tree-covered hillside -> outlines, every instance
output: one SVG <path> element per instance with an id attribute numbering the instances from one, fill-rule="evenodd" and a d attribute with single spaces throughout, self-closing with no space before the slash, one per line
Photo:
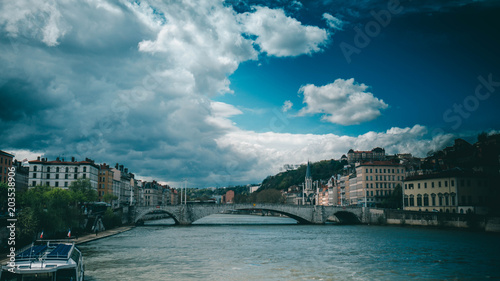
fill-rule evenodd
<path id="1" fill-rule="evenodd" d="M 259 190 L 270 189 L 275 189 L 282 190 L 287 188 L 293 185 L 299 185 L 303 183 L 305 177 L 307 165 L 301 165 L 300 167 L 294 170 L 285 171 L 278 174 L 274 176 L 269 176 L 262 182 L 262 186 Z M 331 159 L 333 160 L 324 160 L 317 162 L 311 164 L 311 175 L 313 180 L 327 180 L 333 175 L 341 173 L 344 165 L 348 165 L 346 161 L 341 162 Z"/>

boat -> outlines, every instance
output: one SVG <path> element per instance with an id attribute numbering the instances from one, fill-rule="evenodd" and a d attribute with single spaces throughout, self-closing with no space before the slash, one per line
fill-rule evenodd
<path id="1" fill-rule="evenodd" d="M 3 266 L 0 275 L 0 281 L 84 281 L 84 270 L 83 257 L 81 252 L 76 246 L 74 241 L 67 240 L 38 240 L 33 243 L 16 252 L 15 255 L 15 261 L 10 262 Z"/>

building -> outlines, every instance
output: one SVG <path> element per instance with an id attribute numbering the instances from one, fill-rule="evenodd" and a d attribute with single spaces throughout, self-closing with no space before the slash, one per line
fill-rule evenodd
<path id="1" fill-rule="evenodd" d="M 29 176 L 29 167 L 27 167 L 23 166 L 23 163 L 16 160 L 14 160 L 13 165 L 14 168 L 15 166 L 15 174 L 14 178 L 15 180 L 15 186 L 16 192 L 20 192 L 25 191 L 28 189 Z"/>
<path id="2" fill-rule="evenodd" d="M 235 194 L 233 190 L 228 190 L 230 191 L 227 191 L 224 197 L 225 198 L 225 202 L 226 204 L 230 204 L 234 203 L 234 196 Z"/>
<path id="3" fill-rule="evenodd" d="M 351 148 L 348 152 L 347 158 L 348 164 L 363 163 L 363 162 L 372 161 L 381 161 L 385 160 L 385 149 L 378 147 L 376 148 L 375 148 L 370 151 L 355 151 Z"/>
<path id="4" fill-rule="evenodd" d="M 9 168 L 12 167 L 12 166 L 14 155 L 8 153 L 4 151 L 0 150 L 0 182 L 8 183 L 8 178 Z"/>
<path id="5" fill-rule="evenodd" d="M 105 163 L 100 165 L 99 175 L 98 180 L 98 201 L 104 201 L 104 196 L 107 194 L 113 195 L 113 179 L 114 173 L 110 167 L 110 166 Z"/>
<path id="6" fill-rule="evenodd" d="M 478 213 L 487 213 L 487 207 L 497 202 L 489 202 L 492 187 L 490 179 L 482 174 L 462 171 L 458 169 L 455 169 L 437 173 L 419 174 L 410 175 L 405 178 L 403 193 L 404 198 L 403 202 L 404 206 L 404 210 L 417 211 L 435 211 L 451 213 L 465 213 L 469 212 Z"/>
<path id="7" fill-rule="evenodd" d="M 68 188 L 72 182 L 78 179 L 89 179 L 91 187 L 97 191 L 98 187 L 99 166 L 91 159 L 87 158 L 83 161 L 76 161 L 74 157 L 72 157 L 71 161 L 65 161 L 64 158 L 60 159 L 59 157 L 52 161 L 48 161 L 47 158 L 41 158 L 39 157 L 35 160 L 29 161 L 29 187 L 33 187 L 39 185 L 45 185 L 55 187 Z"/>
<path id="8" fill-rule="evenodd" d="M 118 203 L 123 206 L 132 206 L 134 202 L 133 191 L 133 183 L 132 179 L 134 179 L 134 175 L 128 172 L 128 168 L 126 168 L 122 165 L 116 163 L 115 167 L 111 169 L 113 173 L 113 194 L 117 197 Z"/>
<path id="9" fill-rule="evenodd" d="M 398 185 L 402 186 L 405 174 L 405 170 L 403 166 L 397 163 L 386 161 L 373 161 L 373 162 L 356 163 L 356 183 L 349 183 L 351 205 L 364 206 L 380 206 L 392 193 L 396 187 Z"/>

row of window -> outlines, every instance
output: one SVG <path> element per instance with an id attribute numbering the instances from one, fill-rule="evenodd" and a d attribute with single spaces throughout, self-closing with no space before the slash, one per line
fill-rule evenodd
<path id="1" fill-rule="evenodd" d="M 395 188 L 397 185 L 397 183 L 390 183 L 384 182 L 386 183 L 375 183 L 375 188 Z M 369 188 L 374 188 L 374 184 L 372 183 L 367 183 L 366 186 L 367 190 Z"/>
<path id="2" fill-rule="evenodd" d="M 366 168 L 365 171 L 365 173 L 373 173 L 373 170 L 375 170 L 375 173 L 391 173 L 391 170 L 393 174 L 396 173 L 403 173 L 403 169 L 397 169 L 383 168 L 385 169 L 379 168 L 381 169 L 377 168 L 374 169 L 370 168 Z"/>
<path id="3" fill-rule="evenodd" d="M 32 186 L 36 186 L 37 184 L 37 182 L 36 181 L 32 181 Z M 68 182 L 64 182 L 64 187 L 68 187 L 69 185 L 69 183 Z M 59 187 L 59 182 L 56 181 L 54 186 L 57 187 Z M 46 186 L 50 186 L 50 182 L 48 181 L 46 182 L 45 183 Z M 40 184 L 43 185 L 43 183 Z"/>
<path id="4" fill-rule="evenodd" d="M 385 176 L 379 175 L 381 176 L 375 175 L 375 180 L 378 181 L 378 180 L 383 181 L 391 180 L 391 175 L 388 176 L 384 175 Z M 392 181 L 395 181 L 396 179 L 399 181 L 401 181 L 403 180 L 403 176 L 397 176 L 397 178 L 396 177 L 395 175 L 392 175 Z M 366 176 L 366 181 L 373 181 L 373 176 Z"/>
<path id="5" fill-rule="evenodd" d="M 447 187 L 449 183 L 451 187 L 455 187 L 455 182 L 452 178 L 448 184 L 448 180 L 442 181 L 437 181 L 437 187 Z M 460 186 L 464 186 L 471 187 L 471 181 L 470 179 L 466 180 L 462 179 L 461 181 L 460 179 Z M 424 182 L 423 184 L 419 183 L 416 184 L 417 189 L 420 189 L 421 187 L 426 188 L 428 187 L 428 183 Z M 487 181 L 482 182 L 484 181 L 479 180 L 477 183 L 479 187 L 486 186 L 487 186 Z M 410 184 L 405 184 L 405 189 L 415 189 L 415 185 L 412 183 Z M 432 181 L 431 184 L 431 188 L 432 188 L 436 187 L 436 182 Z"/>
<path id="6" fill-rule="evenodd" d="M 60 167 L 55 167 L 55 170 L 52 170 L 50 166 L 46 167 L 46 172 L 52 172 L 50 171 L 60 172 Z M 33 171 L 38 171 L 38 166 L 33 166 Z M 74 167 L 73 170 L 76 174 L 78 171 L 78 167 Z M 66 167 L 65 170 L 66 173 L 70 172 L 70 171 L 69 167 Z M 87 172 L 87 167 L 84 166 L 83 168 L 83 172 Z M 43 172 L 43 169 L 41 169 L 41 172 Z"/>
<path id="7" fill-rule="evenodd" d="M 37 177 L 37 173 L 33 173 L 32 176 L 32 178 L 36 179 Z M 46 174 L 46 179 L 51 179 L 51 174 Z M 64 178 L 67 179 L 69 179 L 69 174 L 64 174 Z M 73 176 L 74 179 L 76 179 L 78 178 L 78 174 L 75 173 Z M 59 174 L 55 174 L 55 179 L 59 179 Z M 82 177 L 84 179 L 86 179 L 87 174 L 83 174 Z M 39 177 L 42 178 L 42 176 Z"/>
<path id="8" fill-rule="evenodd" d="M 4 159 L 4 157 L 0 157 L 0 164 L 4 164 L 4 161 L 6 165 L 11 166 L 12 164 L 12 160 L 9 158 L 5 158 L 5 162 Z"/>

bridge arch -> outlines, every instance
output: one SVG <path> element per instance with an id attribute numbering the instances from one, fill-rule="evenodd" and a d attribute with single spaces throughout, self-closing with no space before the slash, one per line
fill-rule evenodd
<path id="1" fill-rule="evenodd" d="M 136 212 L 136 217 L 135 215 L 134 222 L 135 224 L 139 224 L 144 221 L 144 217 L 147 215 L 157 213 L 161 213 L 168 214 L 174 221 L 176 225 L 180 223 L 177 217 L 171 211 L 160 208 L 146 208 L 146 209 L 139 211 Z"/>
<path id="2" fill-rule="evenodd" d="M 338 219 L 340 224 L 359 224 L 362 222 L 361 221 L 357 215 L 351 212 L 343 210 L 344 211 L 338 211 L 334 213 L 334 216 Z"/>

